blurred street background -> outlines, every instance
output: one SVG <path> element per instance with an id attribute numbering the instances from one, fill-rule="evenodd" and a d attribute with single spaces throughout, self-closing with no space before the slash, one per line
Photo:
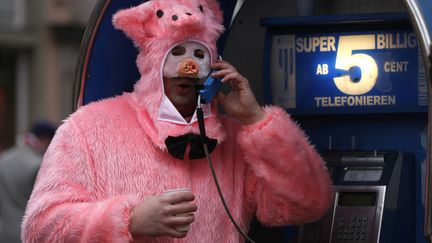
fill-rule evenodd
<path id="1" fill-rule="evenodd" d="M 77 57 L 85 27 L 97 0 L 0 0 L 0 151 L 14 144 L 16 136 L 26 131 L 32 122 L 43 119 L 59 124 L 72 112 L 73 84 Z"/>

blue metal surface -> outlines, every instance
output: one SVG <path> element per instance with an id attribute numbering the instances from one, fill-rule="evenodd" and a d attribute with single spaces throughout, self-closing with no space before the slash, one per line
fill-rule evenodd
<path id="1" fill-rule="evenodd" d="M 137 54 L 137 50 L 133 45 L 132 41 L 125 36 L 121 31 L 114 29 L 112 22 L 112 15 L 120 9 L 127 8 L 141 3 L 143 1 L 131 0 L 124 0 L 120 1 L 110 1 L 106 12 L 98 13 L 103 16 L 102 20 L 98 28 L 93 30 L 96 34 L 92 47 L 88 65 L 87 79 L 84 84 L 83 104 L 101 99 L 118 95 L 125 91 L 131 91 L 135 82 L 139 79 L 139 74 L 135 62 Z"/>
<path id="2" fill-rule="evenodd" d="M 428 30 L 429 35 L 432 35 L 432 1 L 428 0 L 419 0 L 415 1 L 418 3 L 419 8 L 422 13 L 423 19 Z"/>

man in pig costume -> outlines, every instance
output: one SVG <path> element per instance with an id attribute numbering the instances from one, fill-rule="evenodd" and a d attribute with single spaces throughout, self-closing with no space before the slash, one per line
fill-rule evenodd
<path id="1" fill-rule="evenodd" d="M 213 75 L 231 86 L 231 93 L 219 95 L 211 104 L 203 106 L 207 135 L 215 170 L 229 209 L 242 230 L 246 232 L 254 215 L 263 225 L 276 226 L 314 221 L 324 214 L 329 205 L 332 194 L 329 176 L 322 160 L 299 128 L 281 108 L 270 106 L 261 108 L 256 101 L 247 79 L 242 76 L 226 61 L 217 61 L 215 42 L 223 30 L 221 13 L 218 4 L 212 0 L 152 0 L 132 8 L 120 11 L 112 18 L 115 27 L 125 32 L 140 50 L 137 63 L 141 75 L 132 92 L 83 106 L 68 118 L 58 130 L 45 156 L 24 217 L 22 239 L 26 242 L 240 242 L 245 241 L 229 220 L 220 201 L 208 164 L 200 146 L 193 139 L 199 132 L 195 111 L 197 100 L 194 84 L 202 81 L 212 69 L 219 70 Z M 182 152 L 171 151 L 171 143 L 178 138 L 188 138 Z M 177 188 L 190 188 L 191 192 L 180 192 L 167 195 L 164 191 Z M 216 101 L 223 106 L 228 115 L 217 114 Z"/>

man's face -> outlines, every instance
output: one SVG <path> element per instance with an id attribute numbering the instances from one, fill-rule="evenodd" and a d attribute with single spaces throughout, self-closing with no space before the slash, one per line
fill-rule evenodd
<path id="1" fill-rule="evenodd" d="M 179 77 L 177 78 L 164 78 L 164 86 L 165 94 L 177 109 L 183 116 L 190 116 L 192 111 L 192 115 L 196 106 L 197 98 L 196 90 L 194 84 L 198 83 L 200 79 L 183 77 Z"/>
<path id="2" fill-rule="evenodd" d="M 183 116 L 188 116 L 192 115 L 196 107 L 197 97 L 195 86 L 197 84 L 202 83 L 202 79 L 206 77 L 210 71 L 210 54 L 206 47 L 198 43 L 192 42 L 187 42 L 174 47 L 166 58 L 163 70 L 164 91 L 166 95 L 177 109 Z"/>

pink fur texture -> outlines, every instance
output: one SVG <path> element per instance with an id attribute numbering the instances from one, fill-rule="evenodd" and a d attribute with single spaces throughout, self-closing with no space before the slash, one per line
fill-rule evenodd
<path id="1" fill-rule="evenodd" d="M 242 238 L 229 221 L 221 204 L 206 160 L 178 160 L 168 154 L 164 142 L 165 138 L 190 132 L 198 133 L 197 123 L 182 125 L 156 120 L 163 93 L 161 78 L 161 68 L 165 55 L 172 46 L 186 40 L 194 40 L 206 44 L 215 55 L 215 40 L 222 30 L 220 11 L 213 0 L 178 0 L 174 3 L 168 0 L 152 0 L 136 7 L 118 12 L 114 18 L 114 24 L 132 38 L 140 51 L 137 63 L 142 76 L 133 92 L 89 104 L 71 115 L 58 130 L 45 156 L 31 197 L 27 207 L 22 229 L 22 238 L 24 242 L 208 242 L 243 242 Z M 282 109 L 275 107 L 265 107 L 266 117 L 255 125 L 245 126 L 230 117 L 220 117 L 215 113 L 206 119 L 206 129 L 209 136 L 219 140 L 219 144 L 211 155 L 225 198 L 231 211 L 243 230 L 247 231 L 251 219 L 255 214 L 261 222 L 268 225 L 282 225 L 312 221 L 324 214 L 329 205 L 332 194 L 329 176 L 321 158 L 307 140 L 303 132 Z M 198 206 L 194 222 L 185 238 L 177 239 L 165 237 L 151 238 L 132 238 L 128 230 L 131 208 L 150 196 L 161 195 L 164 190 L 183 187 L 191 188 Z M 170 20 L 173 14 L 179 15 L 180 26 Z M 156 17 L 157 9 L 162 9 L 167 19 Z"/>
<path id="2" fill-rule="evenodd" d="M 125 32 L 134 42 L 140 51 L 137 60 L 137 65 L 141 74 L 141 78 L 134 88 L 134 99 L 145 107 L 146 111 L 152 120 L 156 127 L 156 131 L 151 135 L 155 144 L 162 149 L 165 147 L 164 141 L 169 136 L 184 134 L 190 132 L 197 132 L 198 127 L 196 123 L 191 126 L 185 126 L 157 120 L 158 111 L 161 104 L 163 93 L 163 88 L 161 72 L 165 57 L 170 49 L 174 46 L 180 43 L 191 40 L 199 42 L 203 44 L 209 48 L 213 57 L 213 62 L 216 55 L 216 40 L 223 30 L 221 14 L 220 10 L 214 0 L 198 1 L 200 0 L 183 0 L 175 1 L 176 4 L 169 0 L 152 0 L 133 8 L 120 11 L 113 17 L 113 22 L 115 27 Z M 218 125 L 220 123 L 215 116 L 207 118 L 206 122 L 212 124 L 209 133 L 209 137 L 216 138 L 221 142 L 225 136 Z M 157 14 L 158 9 L 163 11 L 163 16 L 158 18 Z M 178 16 L 178 20 L 173 21 L 172 16 Z"/>

